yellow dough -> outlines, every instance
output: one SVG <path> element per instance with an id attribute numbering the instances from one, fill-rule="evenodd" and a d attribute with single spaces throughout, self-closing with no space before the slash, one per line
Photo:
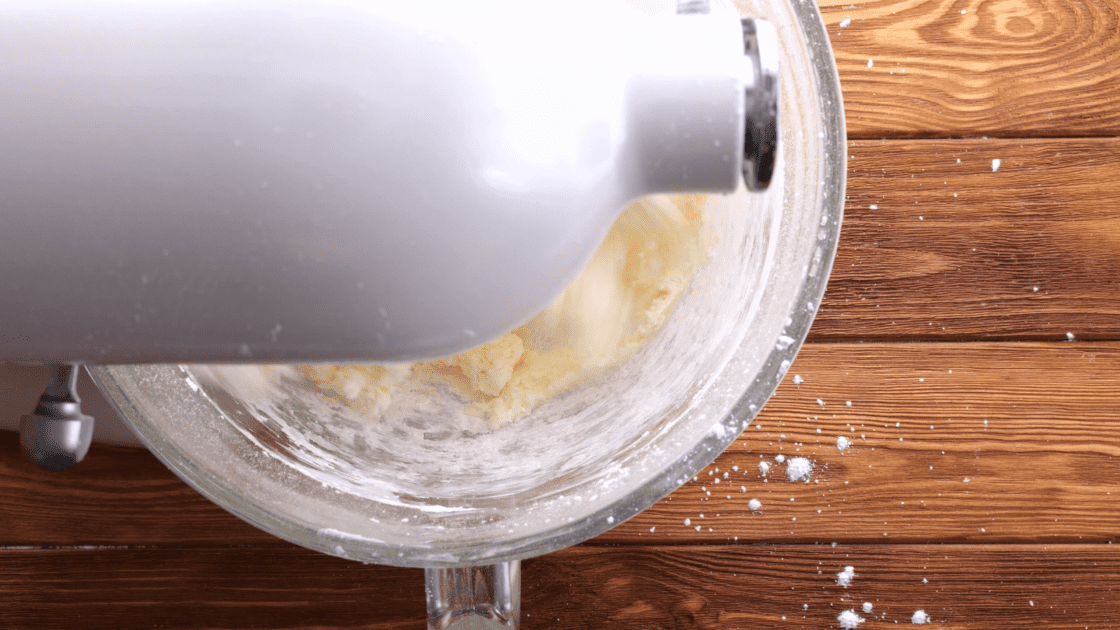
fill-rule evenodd
<path id="1" fill-rule="evenodd" d="M 704 242 L 701 204 L 697 197 L 656 197 L 638 200 L 621 215 L 594 256 L 576 279 L 555 301 L 525 325 L 496 340 L 459 355 L 409 366 L 351 365 L 298 365 L 299 373 L 325 391 L 336 396 L 367 417 L 379 417 L 391 405 L 394 390 L 407 378 L 448 385 L 467 401 L 469 413 L 486 419 L 492 429 L 500 428 L 525 415 L 543 401 L 605 371 L 629 357 L 664 323 L 694 273 L 708 257 L 708 244 Z"/>

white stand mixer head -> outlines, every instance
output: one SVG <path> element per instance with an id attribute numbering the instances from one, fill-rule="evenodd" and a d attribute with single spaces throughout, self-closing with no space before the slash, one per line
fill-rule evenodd
<path id="1" fill-rule="evenodd" d="M 0 361 L 125 363 L 152 362 L 401 361 L 449 355 L 497 337 L 528 320 L 555 297 L 587 261 L 626 202 L 647 194 L 677 192 L 731 193 L 739 186 L 747 142 L 749 183 L 764 185 L 776 139 L 775 78 L 766 57 L 778 47 L 772 30 L 727 12 L 708 15 L 646 15 L 614 1 L 572 0 L 556 5 L 516 0 L 373 3 L 252 1 L 139 3 L 126 0 L 38 0 L 0 5 L 0 149 L 8 160 L 0 175 L 5 230 L 0 234 L 0 291 L 11 299 L 0 312 Z"/>

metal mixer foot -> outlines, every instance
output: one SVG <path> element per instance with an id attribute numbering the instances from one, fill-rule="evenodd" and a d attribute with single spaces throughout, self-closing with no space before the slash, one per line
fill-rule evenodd
<path id="1" fill-rule="evenodd" d="M 55 364 L 52 368 L 48 383 L 33 414 L 22 416 L 20 424 L 20 438 L 22 450 L 27 459 L 44 469 L 55 471 L 64 470 L 81 461 L 88 451 L 91 442 L 94 417 L 82 414 L 77 390 L 78 364 Z"/>

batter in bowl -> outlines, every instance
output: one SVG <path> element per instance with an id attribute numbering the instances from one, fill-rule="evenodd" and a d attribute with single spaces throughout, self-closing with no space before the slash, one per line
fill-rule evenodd
<path id="1" fill-rule="evenodd" d="M 453 357 L 407 365 L 299 365 L 294 369 L 320 389 L 323 395 L 346 405 L 371 421 L 377 421 L 391 406 L 396 389 L 407 379 L 450 387 L 466 403 L 469 414 L 485 419 L 491 429 L 498 429 L 524 416 L 540 403 L 626 360 L 664 323 L 697 269 L 708 259 L 714 237 L 705 231 L 704 211 L 699 196 L 653 196 L 636 201 L 623 212 L 587 266 L 557 299 L 529 322 L 500 338 Z"/>

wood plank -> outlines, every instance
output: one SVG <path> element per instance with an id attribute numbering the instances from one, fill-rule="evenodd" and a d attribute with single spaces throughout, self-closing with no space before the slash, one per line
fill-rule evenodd
<path id="1" fill-rule="evenodd" d="M 0 551 L 0 595 L 5 603 L 0 618 L 5 628 L 130 628 L 149 627 L 200 628 L 424 628 L 423 571 L 363 565 L 290 546 L 275 548 L 251 547 L 208 549 L 9 549 Z"/>
<path id="2" fill-rule="evenodd" d="M 62 472 L 45 471 L 26 461 L 20 450 L 18 433 L 0 430 L 0 545 L 104 545 L 149 544 L 218 545 L 235 544 L 276 544 L 282 542 L 233 516 L 209 501 L 178 478 L 147 450 L 94 443 L 81 464 Z"/>
<path id="3" fill-rule="evenodd" d="M 1014 137 L 1109 136 L 1120 132 L 1120 13 L 1118 0 L 1086 0 L 1073 3 L 1055 0 L 904 0 L 886 1 L 820 0 L 820 5 L 836 58 L 842 86 L 849 138 L 994 136 Z"/>
<path id="4" fill-rule="evenodd" d="M 768 627 L 799 628 L 837 627 L 836 617 L 844 610 L 856 610 L 870 629 L 909 624 L 915 611 L 924 610 L 936 628 L 1064 629 L 1111 626 L 1120 579 L 1120 549 L 1106 545 L 964 545 L 745 545 L 741 546 L 574 548 L 524 562 L 522 617 L 526 627 L 551 626 L 575 629 L 677 628 L 724 629 Z M 6 604 L 0 614 L 7 628 L 112 628 L 160 625 L 181 628 L 423 628 L 422 574 L 420 570 L 360 565 L 296 548 L 233 548 L 227 549 L 75 549 L 0 551 L 0 591 Z M 836 574 L 852 565 L 855 575 L 848 587 L 838 586 Z M 873 604 L 872 614 L 862 613 L 863 601 Z"/>
<path id="5" fill-rule="evenodd" d="M 596 539 L 597 544 L 704 544 L 755 541 L 788 542 L 1112 542 L 1120 515 L 1120 436 L 1115 429 L 1120 418 L 1115 402 L 1120 396 L 1120 343 L 1049 343 L 810 344 L 804 347 L 781 388 L 749 429 L 700 476 L 642 514 Z M 245 524 L 195 493 L 143 450 L 95 445 L 84 463 L 62 474 L 38 470 L 20 458 L 16 433 L 0 431 L 0 545 L 179 545 L 276 544 L 280 541 Z M 765 479 L 756 470 L 761 456 L 771 463 L 777 454 L 808 457 L 816 463 L 812 484 L 789 483 L 778 464 Z M 855 444 L 845 452 L 835 449 L 838 435 L 850 436 Z M 764 509 L 754 514 L 746 503 L 758 497 Z M 805 380 L 800 386 L 791 382 L 796 374 Z"/>
<path id="6" fill-rule="evenodd" d="M 951 546 L 929 545 L 810 546 L 761 546 L 605 549 L 602 556 L 584 547 L 526 563 L 526 577 L 542 572 L 563 578 L 541 578 L 545 584 L 561 581 L 560 588 L 546 595 L 548 606 L 538 613 L 530 591 L 526 611 L 551 621 L 554 614 L 564 628 L 815 628 L 838 627 L 837 615 L 852 608 L 867 620 L 862 629 L 909 627 L 914 612 L 924 610 L 936 628 L 1062 628 L 1111 627 L 1115 617 L 1115 591 L 1120 585 L 1116 549 L 1108 546 Z M 856 575 L 847 589 L 838 585 L 836 574 L 851 565 Z M 861 613 L 863 601 L 873 604 L 873 615 Z"/>
<path id="7" fill-rule="evenodd" d="M 1059 340 L 1069 332 L 1082 339 L 1120 339 L 1120 255 L 1120 138 L 1103 139 L 1029 140 L 864 141 L 849 143 L 848 197 L 839 248 L 826 295 L 809 337 L 814 340 L 922 339 Z M 1000 159 L 998 171 L 991 170 L 994 159 Z"/>
<path id="8" fill-rule="evenodd" d="M 1115 403 L 1120 397 L 1120 344 L 1068 343 L 1042 344 L 814 344 L 804 347 L 783 384 L 752 426 L 701 475 L 640 515 L 596 539 L 598 543 L 844 542 L 1082 542 L 1115 540 L 1120 513 L 1120 414 Z M 815 464 L 811 483 L 790 483 L 784 466 L 773 462 L 778 455 L 809 458 Z M 757 468 L 760 461 L 771 462 L 771 472 L 765 478 Z M 845 452 L 836 447 L 839 435 L 852 440 Z M 763 509 L 753 513 L 746 502 L 758 498 Z"/>

